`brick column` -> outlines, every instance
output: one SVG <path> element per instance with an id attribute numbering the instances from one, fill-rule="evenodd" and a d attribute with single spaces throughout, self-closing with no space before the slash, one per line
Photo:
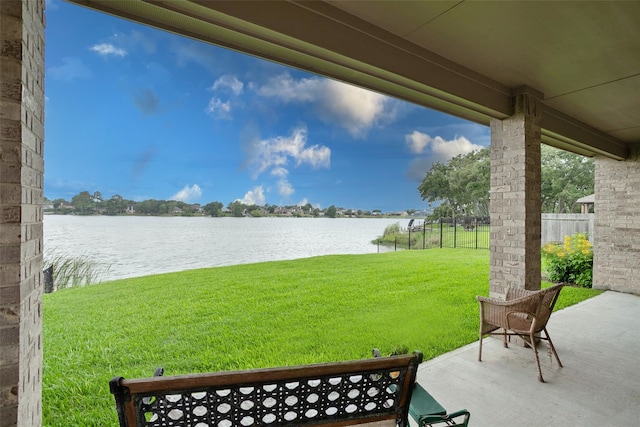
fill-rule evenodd
<path id="1" fill-rule="evenodd" d="M 635 148 L 626 161 L 618 161 L 602 157 L 595 158 L 595 197 L 594 254 L 593 288 L 608 289 L 640 295 L 640 149 Z"/>
<path id="2" fill-rule="evenodd" d="M 42 256 L 43 238 L 42 215 L 43 193 L 44 89 L 44 0 L 0 0 L 0 427 L 16 426 L 35 427 L 42 425 L 42 321 L 41 312 L 42 290 Z"/>
<path id="3" fill-rule="evenodd" d="M 541 94 L 529 88 L 524 88 L 516 92 L 513 101 L 513 115 L 505 120 L 491 119 L 491 148 L 490 215 L 491 220 L 490 251 L 490 292 L 493 297 L 503 295 L 508 287 L 513 287 L 536 290 L 540 289 L 541 281 L 540 251 L 541 245 L 541 157 L 540 104 Z"/>

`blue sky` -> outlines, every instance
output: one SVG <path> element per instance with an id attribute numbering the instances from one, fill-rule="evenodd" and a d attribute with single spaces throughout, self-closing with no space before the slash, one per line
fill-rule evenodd
<path id="1" fill-rule="evenodd" d="M 46 14 L 45 197 L 70 199 L 80 191 L 100 191 L 105 199 L 117 194 L 131 200 L 172 199 L 204 204 L 217 200 L 226 205 L 236 199 L 248 204 L 292 205 L 309 203 L 322 209 L 332 205 L 357 209 L 390 211 L 427 208 L 416 188 L 434 161 L 445 161 L 453 156 L 488 146 L 491 135 L 486 127 L 339 82 L 137 24 L 57 0 L 48 0 Z"/>

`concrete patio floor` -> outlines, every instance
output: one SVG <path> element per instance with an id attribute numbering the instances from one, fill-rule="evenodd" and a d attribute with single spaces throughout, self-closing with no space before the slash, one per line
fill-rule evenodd
<path id="1" fill-rule="evenodd" d="M 423 363 L 419 368 L 417 380 L 427 390 L 450 412 L 464 408 L 471 412 L 470 427 L 530 426 L 640 426 L 640 296 L 607 291 L 596 297 L 554 313 L 548 324 L 548 330 L 564 367 L 560 368 L 548 349 L 547 343 L 543 342 L 538 346 L 544 383 L 538 383 L 534 355 L 531 349 L 511 344 L 506 350 L 500 337 L 484 338 L 482 363 L 477 361 L 478 349 L 477 342 Z"/>

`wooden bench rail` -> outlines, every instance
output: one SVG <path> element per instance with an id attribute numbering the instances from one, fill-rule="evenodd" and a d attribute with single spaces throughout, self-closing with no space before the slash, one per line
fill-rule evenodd
<path id="1" fill-rule="evenodd" d="M 120 427 L 167 427 L 172 426 L 197 427 L 302 426 L 315 425 L 340 426 L 387 421 L 390 425 L 408 426 L 409 408 L 418 366 L 422 361 L 422 353 L 416 351 L 411 355 L 395 356 L 343 362 L 226 372 L 135 379 L 113 378 L 109 384 L 116 401 Z"/>

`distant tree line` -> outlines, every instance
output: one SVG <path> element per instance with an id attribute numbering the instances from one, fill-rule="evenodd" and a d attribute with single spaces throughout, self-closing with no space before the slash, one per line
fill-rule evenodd
<path id="1" fill-rule="evenodd" d="M 445 163 L 435 162 L 427 173 L 418 188 L 423 200 L 433 203 L 438 203 L 430 215 L 431 219 L 467 216 L 489 217 L 490 165 L 490 149 L 486 148 L 467 154 L 454 157 Z M 577 199 L 594 193 L 594 159 L 542 145 L 541 150 L 541 177 L 542 213 L 569 213 L 580 212 L 580 206 L 576 204 Z"/>
<path id="2" fill-rule="evenodd" d="M 281 206 L 266 204 L 261 206 L 253 204 L 246 204 L 236 200 L 225 206 L 222 202 L 216 201 L 201 205 L 172 200 L 160 200 L 152 199 L 141 201 L 135 201 L 123 198 L 121 195 L 117 194 L 108 199 L 104 199 L 99 191 L 92 193 L 88 191 L 83 191 L 73 197 L 70 201 L 60 198 L 53 200 L 45 199 L 45 210 L 53 213 L 83 215 L 122 215 L 129 214 L 159 216 L 209 216 L 216 217 L 229 216 L 238 217 L 249 216 L 253 217 L 270 216 L 316 217 L 323 216 L 334 218 L 338 216 L 352 216 L 359 217 L 382 216 L 382 211 L 378 210 L 369 211 L 343 208 L 332 205 L 325 209 L 314 208 L 309 202 L 303 206 L 293 205 Z"/>

